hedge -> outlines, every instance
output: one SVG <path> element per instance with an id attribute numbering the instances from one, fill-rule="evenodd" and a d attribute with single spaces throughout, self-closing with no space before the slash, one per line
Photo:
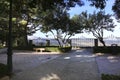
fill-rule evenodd
<path id="1" fill-rule="evenodd" d="M 120 80 L 120 75 L 114 75 L 106 74 L 102 74 L 102 77 L 101 75 L 102 80 Z"/>
<path id="2" fill-rule="evenodd" d="M 108 46 L 102 47 L 104 46 L 101 46 L 97 47 L 93 47 L 93 52 L 96 53 L 107 53 L 115 55 L 120 53 L 120 47 L 118 46 Z"/>
<path id="3" fill-rule="evenodd" d="M 17 46 L 19 47 L 15 47 L 12 49 L 19 50 L 33 50 L 33 48 L 45 48 L 45 52 L 67 52 L 71 50 L 71 47 L 66 47 L 52 46 Z"/>

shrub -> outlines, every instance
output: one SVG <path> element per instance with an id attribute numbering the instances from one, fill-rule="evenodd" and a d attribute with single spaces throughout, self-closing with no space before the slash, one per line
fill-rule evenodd
<path id="1" fill-rule="evenodd" d="M 59 49 L 63 52 L 67 52 L 72 50 L 70 49 L 73 47 L 62 47 Z"/>
<path id="2" fill-rule="evenodd" d="M 0 49 L 3 48 L 5 47 L 0 44 Z"/>
<path id="3" fill-rule="evenodd" d="M 101 78 L 103 79 L 101 80 L 120 80 L 120 75 L 112 75 L 106 74 L 102 74 Z"/>
<path id="4" fill-rule="evenodd" d="M 52 46 L 17 46 L 19 47 L 15 47 L 12 49 L 19 50 L 33 50 L 33 48 L 45 48 L 45 51 L 48 52 L 67 52 L 71 50 L 71 47 L 66 47 Z"/>
<path id="5" fill-rule="evenodd" d="M 0 63 L 0 78 L 6 76 L 7 74 L 7 66 L 4 64 Z"/>

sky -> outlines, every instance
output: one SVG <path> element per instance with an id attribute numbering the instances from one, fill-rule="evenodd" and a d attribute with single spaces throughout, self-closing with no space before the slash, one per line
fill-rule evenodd
<path id="1" fill-rule="evenodd" d="M 83 0 L 85 4 L 84 6 L 80 7 L 77 5 L 75 7 L 71 8 L 69 12 L 67 13 L 70 13 L 70 17 L 74 16 L 76 13 L 78 15 L 79 14 L 83 11 L 87 11 L 89 13 L 93 13 L 95 11 L 99 11 L 99 9 L 94 8 L 96 7 L 90 7 L 89 4 L 91 3 L 85 0 Z M 113 32 L 108 31 L 104 31 L 104 37 L 107 37 L 112 35 L 113 36 L 120 37 L 120 33 L 119 35 L 120 31 L 120 25 L 119 27 L 120 23 L 118 23 L 116 19 L 113 17 L 112 17 L 114 20 L 115 25 L 117 25 Z M 106 14 L 108 14 L 108 13 L 113 15 L 114 13 L 112 10 L 112 5 L 113 5 L 115 0 L 108 0 L 107 3 L 107 4 L 104 10 L 105 10 Z M 45 34 L 44 34 L 39 31 L 37 31 L 33 36 L 35 37 L 46 38 L 46 36 L 47 34 L 49 38 L 53 38 L 52 34 L 49 33 Z M 70 38 L 78 38 L 83 37 L 90 38 L 94 38 L 94 36 L 92 34 L 88 33 L 84 33 L 80 34 L 77 34 L 74 36 Z"/>

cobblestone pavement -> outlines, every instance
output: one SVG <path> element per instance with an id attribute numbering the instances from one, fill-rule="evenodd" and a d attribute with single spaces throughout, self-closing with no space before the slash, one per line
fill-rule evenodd
<path id="1" fill-rule="evenodd" d="M 44 62 L 51 60 L 59 56 L 61 54 L 53 53 L 41 52 L 43 53 L 39 52 L 27 51 L 14 51 L 13 54 L 13 68 L 15 73 L 17 73 L 30 69 L 35 67 L 39 65 Z M 0 54 L 0 63 L 2 63 L 6 64 L 7 62 L 7 56 L 4 52 L 4 54 Z"/>

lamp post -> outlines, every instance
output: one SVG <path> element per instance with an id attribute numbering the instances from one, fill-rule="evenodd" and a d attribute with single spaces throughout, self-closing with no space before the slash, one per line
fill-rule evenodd
<path id="1" fill-rule="evenodd" d="M 9 30 L 8 41 L 8 45 L 7 58 L 7 63 L 8 69 L 8 73 L 11 74 L 13 70 L 12 57 L 12 53 L 13 55 L 12 50 L 12 0 L 10 0 L 9 14 Z"/>

